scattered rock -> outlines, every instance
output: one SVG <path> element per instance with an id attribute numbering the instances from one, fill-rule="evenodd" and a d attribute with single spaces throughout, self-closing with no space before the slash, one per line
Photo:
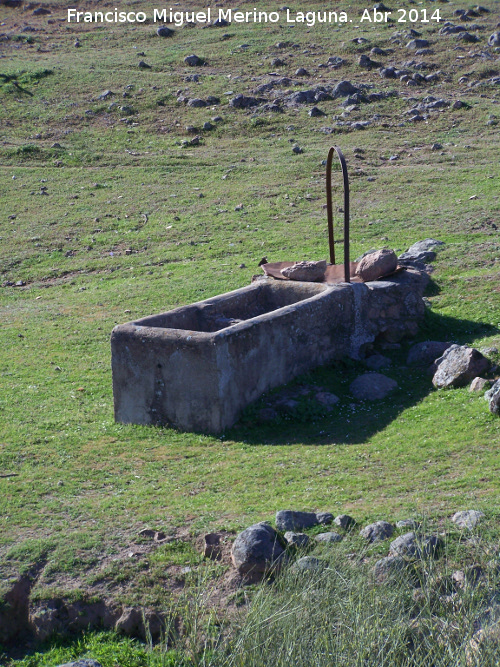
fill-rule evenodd
<path id="1" fill-rule="evenodd" d="M 302 148 L 297 145 L 296 145 L 292 147 L 292 152 L 296 154 L 301 154 L 304 152 Z M 298 278 L 290 278 L 295 280 Z M 290 268 L 292 268 L 291 266 Z"/>
<path id="2" fill-rule="evenodd" d="M 368 372 L 358 377 L 350 385 L 349 390 L 352 395 L 359 400 L 381 400 L 398 387 L 397 382 L 382 374 L 374 372 Z"/>
<path id="3" fill-rule="evenodd" d="M 414 532 L 410 532 L 396 538 L 390 545 L 391 554 L 397 556 L 407 556 L 419 559 L 423 557 L 435 556 L 442 543 L 437 536 L 417 536 Z"/>
<path id="4" fill-rule="evenodd" d="M 370 524 L 364 528 L 360 532 L 360 536 L 366 539 L 370 542 L 381 541 L 387 539 L 391 537 L 394 531 L 393 526 L 389 523 L 385 521 L 377 521 L 376 523 Z"/>
<path id="5" fill-rule="evenodd" d="M 472 637 L 466 646 L 465 655 L 467 667 L 475 667 L 482 664 L 487 664 L 489 657 L 497 655 L 500 647 L 500 622 L 498 621 L 484 628 L 480 628 Z"/>
<path id="6" fill-rule="evenodd" d="M 337 69 L 344 64 L 344 60 L 341 57 L 337 56 L 333 56 L 328 58 L 327 65 L 331 66 L 335 69 Z"/>
<path id="7" fill-rule="evenodd" d="M 106 100 L 110 97 L 114 95 L 114 93 L 110 90 L 109 89 L 104 91 L 97 97 L 97 100 L 104 101 L 102 100 Z"/>
<path id="8" fill-rule="evenodd" d="M 190 67 L 195 66 L 199 66 L 203 65 L 204 61 L 201 58 L 194 54 L 190 55 L 189 55 L 184 58 L 184 63 Z"/>
<path id="9" fill-rule="evenodd" d="M 396 527 L 400 529 L 405 528 L 410 528 L 414 530 L 416 530 L 420 527 L 421 523 L 413 519 L 404 519 L 406 520 L 401 520 L 397 522 L 396 523 Z"/>
<path id="10" fill-rule="evenodd" d="M 282 269 L 281 274 L 291 280 L 313 282 L 321 280 L 325 273 L 327 264 L 325 260 L 318 261 L 303 261 L 295 263 L 293 266 Z"/>
<path id="11" fill-rule="evenodd" d="M 326 566 L 325 562 L 315 557 L 311 556 L 304 556 L 296 561 L 293 566 L 293 570 L 301 572 L 314 571 L 321 569 Z"/>
<path id="12" fill-rule="evenodd" d="M 39 7 L 33 11 L 33 16 L 48 15 L 52 14 L 51 13 L 51 11 L 43 7 Z"/>
<path id="13" fill-rule="evenodd" d="M 234 108 L 241 109 L 246 109 L 252 107 L 257 106 L 263 101 L 254 97 L 244 96 L 243 94 L 239 94 L 230 100 L 229 105 Z"/>
<path id="14" fill-rule="evenodd" d="M 478 350 L 465 346 L 451 345 L 440 358 L 435 360 L 436 370 L 432 381 L 434 386 L 438 388 L 461 387 L 466 385 L 476 377 L 487 371 L 490 366 L 490 362 Z"/>
<path id="15" fill-rule="evenodd" d="M 138 67 L 144 69 L 152 69 L 152 67 L 144 61 L 142 60 L 138 62 Z"/>
<path id="16" fill-rule="evenodd" d="M 327 392 L 323 391 L 315 394 L 316 400 L 324 406 L 328 411 L 332 409 L 334 405 L 338 403 L 340 399 L 334 394 Z"/>
<path id="17" fill-rule="evenodd" d="M 339 542 L 343 539 L 341 535 L 335 532 L 327 532 L 321 533 L 316 535 L 314 539 L 320 543 L 335 543 Z"/>
<path id="18" fill-rule="evenodd" d="M 286 510 L 281 510 L 276 513 L 276 523 L 277 529 L 283 532 L 288 531 L 299 531 L 313 527 L 319 524 L 317 513 Z"/>
<path id="19" fill-rule="evenodd" d="M 318 524 L 323 525 L 327 525 L 332 523 L 333 519 L 333 514 L 326 512 L 318 512 L 320 513 L 316 513 L 316 517 Z"/>
<path id="20" fill-rule="evenodd" d="M 486 392 L 485 397 L 489 403 L 489 411 L 493 414 L 500 415 L 500 380 L 497 380 L 492 386 L 490 390 Z"/>
<path id="21" fill-rule="evenodd" d="M 406 48 L 413 49 L 420 49 L 429 47 L 430 45 L 429 41 L 425 39 L 413 39 L 406 44 Z"/>
<path id="22" fill-rule="evenodd" d="M 156 34 L 161 37 L 171 37 L 175 34 L 174 30 L 166 26 L 161 26 L 157 28 Z"/>
<path id="23" fill-rule="evenodd" d="M 376 280 L 395 271 L 397 264 L 397 258 L 395 254 L 392 250 L 382 249 L 369 254 L 362 258 L 356 270 L 356 274 L 365 282 Z"/>
<path id="24" fill-rule="evenodd" d="M 232 546 L 231 555 L 234 566 L 238 569 L 239 573 L 243 575 L 251 575 L 260 576 L 264 574 L 281 563 L 285 552 L 280 542 L 278 533 L 267 523 L 258 523 L 248 528 L 239 534 Z"/>
<path id="25" fill-rule="evenodd" d="M 317 107 L 315 106 L 309 110 L 308 115 L 311 117 L 321 117 L 327 115 Z"/>
<path id="26" fill-rule="evenodd" d="M 299 67 L 295 72 L 295 76 L 310 76 L 309 72 L 304 68 L 303 67 Z"/>
<path id="27" fill-rule="evenodd" d="M 101 663 L 96 660 L 90 659 L 78 659 L 78 660 L 67 663 L 57 666 L 59 667 L 102 667 Z"/>
<path id="28" fill-rule="evenodd" d="M 490 387 L 490 382 L 486 379 L 479 377 L 475 377 L 472 381 L 469 387 L 470 392 L 482 393 Z"/>
<path id="29" fill-rule="evenodd" d="M 465 511 L 460 511 L 454 514 L 451 520 L 456 524 L 458 528 L 462 530 L 467 529 L 471 530 L 475 528 L 482 518 L 485 516 L 483 512 L 475 510 L 469 510 Z"/>
<path id="30" fill-rule="evenodd" d="M 429 238 L 414 244 L 404 253 L 398 257 L 400 262 L 410 261 L 429 262 L 434 260 L 436 256 L 435 249 L 445 244 L 444 242 Z M 432 104 L 435 102 L 431 102 L 428 104 Z"/>
<path id="31" fill-rule="evenodd" d="M 407 365 L 415 365 L 428 366 L 436 361 L 436 359 L 440 358 L 449 347 L 451 347 L 452 343 L 433 341 L 427 341 L 415 344 L 410 349 L 406 361 Z"/>
<path id="32" fill-rule="evenodd" d="M 309 542 L 309 537 L 304 533 L 299 533 L 291 531 L 285 531 L 284 538 L 289 545 L 301 548 L 306 546 Z"/>
<path id="33" fill-rule="evenodd" d="M 334 98 L 339 97 L 345 97 L 354 93 L 361 92 L 359 88 L 355 86 L 348 80 L 344 80 L 337 83 L 333 90 L 332 94 Z"/>
<path id="34" fill-rule="evenodd" d="M 500 47 L 500 32 L 494 32 L 488 39 L 488 46 L 495 47 Z"/>
<path id="35" fill-rule="evenodd" d="M 365 54 L 361 54 L 359 58 L 358 65 L 363 68 L 368 69 L 370 69 L 375 68 L 380 66 L 380 63 L 373 61 L 370 57 Z"/>
<path id="36" fill-rule="evenodd" d="M 374 566 L 373 573 L 375 578 L 378 583 L 383 583 L 393 578 L 403 571 L 406 566 L 406 562 L 404 558 L 396 556 L 388 556 L 377 561 Z"/>
<path id="37" fill-rule="evenodd" d="M 379 354 L 375 354 L 368 357 L 365 361 L 365 365 L 371 370 L 376 371 L 388 367 L 392 365 L 392 361 L 387 357 L 383 355 Z"/>
<path id="38" fill-rule="evenodd" d="M 222 556 L 221 535 L 217 533 L 209 533 L 204 536 L 204 557 L 213 560 L 220 560 Z"/>
<path id="39" fill-rule="evenodd" d="M 217 18 L 213 23 L 214 27 L 226 27 L 230 25 L 230 24 L 226 19 L 222 18 Z"/>
<path id="40" fill-rule="evenodd" d="M 335 525 L 339 526 L 346 530 L 351 529 L 356 523 L 354 519 L 350 516 L 346 514 L 342 514 L 337 516 L 334 520 Z"/>
<path id="41" fill-rule="evenodd" d="M 200 98 L 192 98 L 188 100 L 187 105 L 188 106 L 198 108 L 206 107 L 208 103 L 204 100 Z"/>

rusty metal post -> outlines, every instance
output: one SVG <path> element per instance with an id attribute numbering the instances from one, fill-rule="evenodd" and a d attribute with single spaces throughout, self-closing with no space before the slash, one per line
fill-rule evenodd
<path id="1" fill-rule="evenodd" d="M 328 232 L 330 255 L 330 263 L 335 264 L 334 234 L 333 229 L 332 187 L 331 183 L 332 163 L 334 152 L 336 152 L 340 161 L 343 177 L 344 201 L 344 272 L 345 282 L 350 282 L 349 241 L 349 207 L 350 203 L 349 190 L 349 181 L 346 162 L 340 147 L 335 146 L 330 148 L 328 155 L 326 167 L 326 183 Z"/>

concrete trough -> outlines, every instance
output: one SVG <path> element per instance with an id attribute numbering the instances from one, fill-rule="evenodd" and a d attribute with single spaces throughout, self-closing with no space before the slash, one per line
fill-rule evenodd
<path id="1" fill-rule="evenodd" d="M 235 424 L 243 408 L 272 388 L 285 384 L 304 372 L 337 359 L 362 356 L 362 348 L 382 333 L 391 341 L 416 332 L 416 322 L 424 312 L 422 295 L 425 284 L 417 272 L 408 271 L 384 282 L 332 284 L 273 280 L 267 277 L 240 289 L 196 303 L 115 327 L 111 337 L 114 408 L 116 422 L 141 424 L 170 424 L 183 430 L 219 433 Z"/>

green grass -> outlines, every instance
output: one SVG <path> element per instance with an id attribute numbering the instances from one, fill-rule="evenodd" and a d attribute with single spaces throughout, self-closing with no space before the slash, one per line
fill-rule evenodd
<path id="1" fill-rule="evenodd" d="M 478 347 L 500 345 L 498 212 L 499 168 L 493 154 L 497 130 L 485 122 L 498 112 L 488 67 L 475 58 L 456 59 L 453 37 L 437 38 L 435 25 L 416 26 L 435 43 L 429 60 L 445 72 L 438 85 L 412 89 L 357 67 L 357 54 L 368 50 L 349 41 L 359 35 L 384 48 L 398 25 L 303 29 L 286 26 L 230 26 L 231 39 L 221 40 L 224 29 L 179 29 L 169 41 L 156 37 L 153 26 L 103 28 L 86 25 L 49 24 L 46 17 L 24 17 L 41 30 L 20 34 L 18 11 L 5 7 L 5 31 L 15 37 L 0 43 L 0 277 L 0 285 L 24 281 L 24 286 L 0 286 L 0 462 L 4 477 L 0 479 L 0 569 L 3 580 L 42 564 L 33 595 L 44 599 L 44 590 L 86 590 L 133 604 L 147 598 L 156 604 L 171 604 L 168 568 L 202 565 L 189 540 L 212 529 L 235 531 L 285 508 L 349 512 L 361 523 L 380 518 L 396 520 L 419 511 L 437 519 L 472 506 L 498 516 L 500 424 L 480 398 L 464 389 L 435 392 L 425 372 L 404 366 L 409 342 L 390 354 L 400 390 L 391 402 L 354 405 L 347 386 L 365 367 L 351 361 L 322 368 L 297 381 L 321 386 L 341 397 L 337 410 L 326 414 L 304 399 L 296 416 L 265 426 L 255 418 L 266 397 L 247 409 L 238 424 L 220 438 L 113 422 L 109 335 L 115 324 L 196 301 L 248 284 L 263 255 L 271 261 L 327 257 L 323 161 L 332 142 L 341 146 L 348 160 L 351 183 L 351 257 L 382 245 L 401 250 L 429 235 L 447 242 L 435 262 L 427 314 L 416 340 L 449 340 Z M 305 105 L 281 114 L 244 112 L 229 107 L 227 92 L 250 94 L 266 77 L 277 54 L 287 60 L 279 75 L 293 77 L 298 65 L 312 72 L 303 89 L 342 79 L 371 84 L 375 91 L 398 89 L 400 96 L 355 109 L 348 119 L 382 118 L 365 131 L 322 133 L 342 111 L 338 100 L 318 103 L 328 116 L 310 119 Z M 432 113 L 428 123 L 404 123 L 403 112 L 427 94 L 468 103 L 466 108 Z M 183 536 L 181 541 L 157 548 L 135 560 L 125 558 L 144 526 Z M 222 103 L 212 108 L 190 108 L 176 102 L 179 93 L 191 97 L 219 96 Z M 341 55 L 348 63 L 336 72 L 317 67 L 331 55 Z M 201 146 L 182 148 L 187 126 L 199 128 Z M 182 57 L 193 52 L 207 59 L 204 68 L 185 68 Z M 399 66 L 414 55 L 394 43 L 395 54 L 386 60 Z M 475 89 L 458 82 L 465 71 L 483 84 Z M 210 133 L 200 128 L 216 114 L 224 118 Z M 481 38 L 494 30 L 490 15 L 477 21 L 488 26 Z M 124 117 L 114 104 L 131 106 L 134 114 Z M 305 149 L 302 155 L 292 154 L 290 138 Z M 300 48 L 276 49 L 277 41 L 289 41 Z M 335 180 L 335 208 L 341 205 L 340 184 Z M 136 66 L 141 57 L 154 67 L 144 72 Z M 107 88 L 115 94 L 106 101 L 96 99 Z M 356 157 L 355 147 L 364 148 L 363 159 Z M 65 16 L 62 2 L 54 17 Z M 185 80 L 198 73 L 199 83 Z M 452 8 L 441 7 L 446 19 Z"/>

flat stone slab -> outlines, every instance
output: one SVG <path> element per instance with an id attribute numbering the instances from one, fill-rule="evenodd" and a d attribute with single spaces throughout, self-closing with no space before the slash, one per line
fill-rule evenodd
<path id="1" fill-rule="evenodd" d="M 483 512 L 475 510 L 467 510 L 465 511 L 460 511 L 454 514 L 451 520 L 454 523 L 462 530 L 467 529 L 471 530 L 475 528 L 482 518 L 485 516 Z"/>

